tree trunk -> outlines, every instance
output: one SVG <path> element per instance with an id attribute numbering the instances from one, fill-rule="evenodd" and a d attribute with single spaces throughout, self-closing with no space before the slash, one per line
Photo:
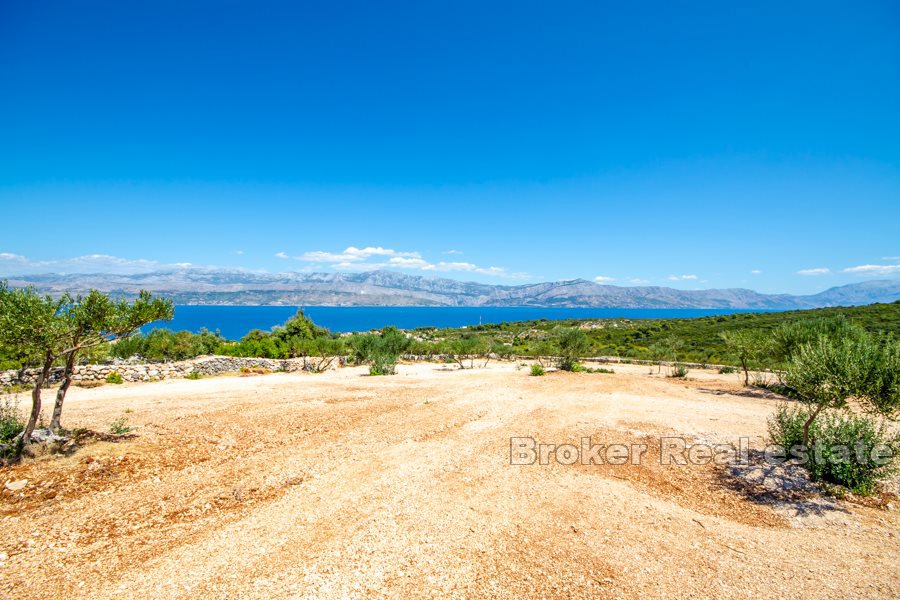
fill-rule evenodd
<path id="1" fill-rule="evenodd" d="M 824 404 L 820 404 L 811 415 L 807 419 L 803 426 L 802 443 L 805 449 L 809 450 L 809 430 L 811 425 L 815 419 L 825 406 Z"/>
<path id="2" fill-rule="evenodd" d="M 46 353 L 42 369 L 37 373 L 32 394 L 32 406 L 31 413 L 24 429 L 16 438 L 20 441 L 19 448 L 21 449 L 30 444 L 32 434 L 36 426 L 41 410 L 41 389 L 45 382 L 49 379 L 54 358 L 50 351 Z"/>
<path id="3" fill-rule="evenodd" d="M 49 427 L 54 434 L 58 434 L 61 427 L 60 423 L 64 400 L 68 389 L 71 383 L 76 359 L 76 352 L 72 351 L 67 357 L 62 381 L 57 393 L 56 399 Z"/>
<path id="4" fill-rule="evenodd" d="M 743 358 L 741 358 L 741 364 L 745 375 L 744 384 L 745 387 L 749 385 L 749 375 L 748 366 L 746 360 Z"/>

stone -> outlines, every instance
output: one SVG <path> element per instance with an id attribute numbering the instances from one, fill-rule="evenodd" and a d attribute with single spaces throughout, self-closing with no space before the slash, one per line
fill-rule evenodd
<path id="1" fill-rule="evenodd" d="M 7 481 L 5 484 L 5 488 L 10 491 L 19 491 L 25 488 L 28 483 L 27 478 L 22 480 L 12 481 Z"/>
<path id="2" fill-rule="evenodd" d="M 53 433 L 48 429 L 36 429 L 32 432 L 31 439 L 33 443 L 63 442 L 68 441 L 69 437 L 60 436 Z"/>

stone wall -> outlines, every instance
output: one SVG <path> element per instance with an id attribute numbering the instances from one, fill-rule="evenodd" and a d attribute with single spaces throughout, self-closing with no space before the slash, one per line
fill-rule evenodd
<path id="1" fill-rule="evenodd" d="M 239 371 L 243 368 L 259 368 L 282 372 L 291 372 L 307 370 L 310 366 L 305 358 L 289 359 L 276 359 L 217 356 L 205 356 L 189 360 L 164 363 L 136 363 L 124 362 L 113 364 L 78 365 L 73 376 L 73 381 L 104 381 L 110 373 L 118 373 L 124 381 L 147 381 L 174 378 L 183 378 L 192 373 L 203 375 L 214 375 Z M 26 385 L 34 380 L 37 370 L 32 369 L 25 371 L 24 378 L 19 371 L 0 371 L 0 387 L 7 387 L 13 385 Z M 51 372 L 50 383 L 56 383 L 62 378 L 63 367 L 56 367 Z M 335 369 L 343 362 L 336 358 L 329 368 Z"/>

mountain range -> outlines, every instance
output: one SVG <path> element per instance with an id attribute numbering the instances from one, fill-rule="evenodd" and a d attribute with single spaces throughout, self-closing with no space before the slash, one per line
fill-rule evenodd
<path id="1" fill-rule="evenodd" d="M 582 279 L 519 285 L 495 285 L 385 271 L 350 273 L 312 273 L 292 272 L 271 274 L 219 269 L 181 269 L 138 274 L 47 274 L 9 277 L 11 286 L 33 285 L 42 292 L 79 294 L 92 288 L 130 298 L 143 289 L 173 299 L 176 304 L 330 306 L 529 306 L 554 307 L 641 308 L 785 309 L 859 305 L 900 300 L 900 279 L 868 281 L 836 287 L 811 295 L 765 294 L 743 288 L 695 290 L 684 290 L 655 286 L 628 287 L 600 284 Z"/>

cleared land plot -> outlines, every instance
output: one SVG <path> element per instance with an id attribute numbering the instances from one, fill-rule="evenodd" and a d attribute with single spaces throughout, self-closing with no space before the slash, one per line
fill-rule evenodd
<path id="1" fill-rule="evenodd" d="M 7 598 L 144 596 L 167 597 L 338 597 L 347 595 L 549 597 L 569 596 L 824 597 L 839 596 L 900 597 L 900 515 L 895 511 L 841 502 L 823 504 L 793 496 L 774 506 L 772 496 L 738 486 L 721 466 L 660 466 L 658 437 L 677 434 L 708 442 L 733 442 L 745 435 L 758 448 L 776 399 L 743 394 L 736 376 L 694 371 L 686 383 L 647 373 L 649 368 L 615 365 L 616 374 L 554 373 L 535 378 L 507 363 L 469 371 L 433 364 L 401 365 L 397 377 L 368 377 L 357 367 L 318 375 L 281 374 L 72 389 L 64 424 L 106 432 L 114 419 L 125 416 L 137 436 L 113 441 L 92 441 L 67 457 L 43 457 L 0 471 L 2 481 L 29 481 L 22 491 L 1 490 L 0 595 Z M 510 465 L 509 438 L 526 435 L 550 444 L 576 443 L 588 436 L 598 443 L 647 443 L 648 451 L 640 465 Z"/>

